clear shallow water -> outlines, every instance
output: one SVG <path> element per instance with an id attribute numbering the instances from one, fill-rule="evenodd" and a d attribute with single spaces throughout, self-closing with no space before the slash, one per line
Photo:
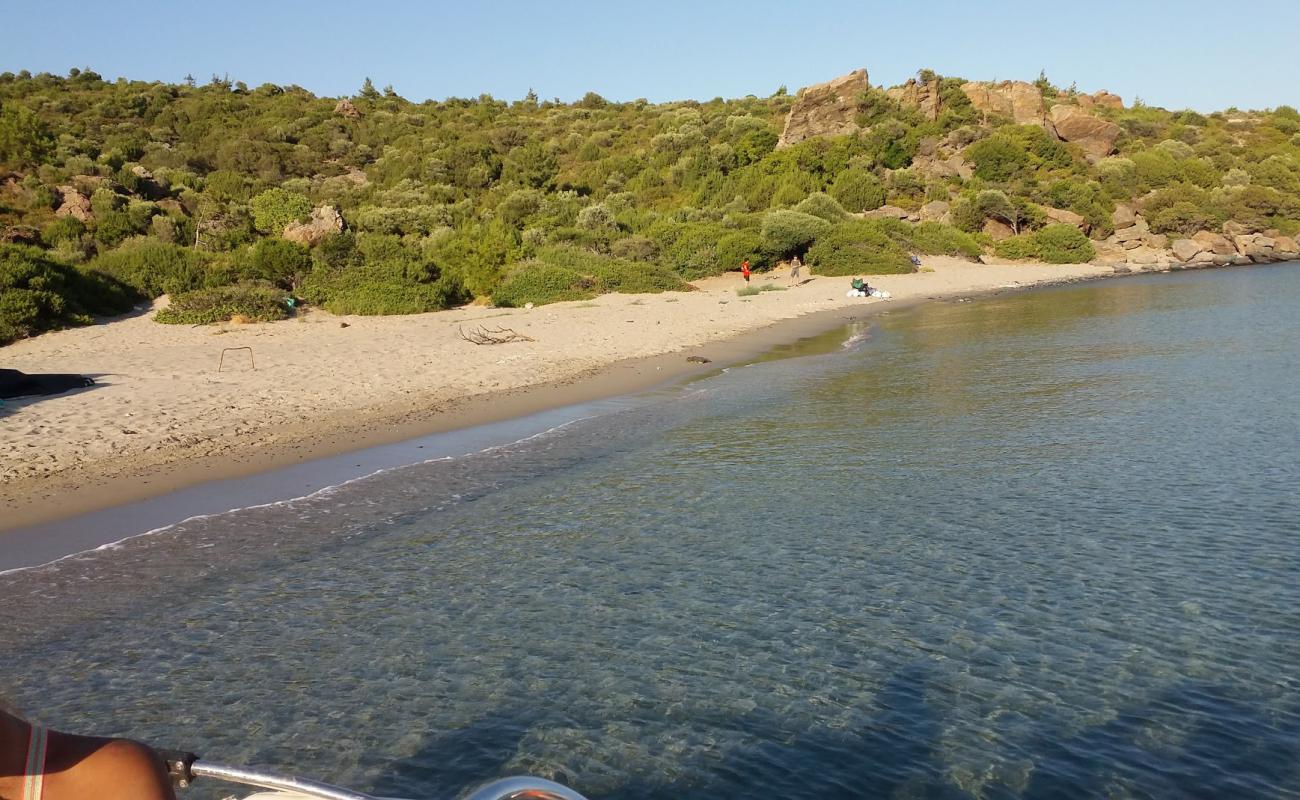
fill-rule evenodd
<path id="1" fill-rule="evenodd" d="M 299 772 L 392 796 L 445 797 L 498 774 L 528 771 L 567 781 L 592 797 L 1206 797 L 1300 797 L 1300 268 L 1287 266 L 1156 276 L 918 309 L 833 335 L 857 343 L 827 355 L 766 361 L 690 385 L 679 397 L 601 416 L 504 449 L 397 470 L 305 501 L 202 519 L 107 550 L 0 577 L 0 691 L 52 724 L 130 734 L 227 761 Z"/>

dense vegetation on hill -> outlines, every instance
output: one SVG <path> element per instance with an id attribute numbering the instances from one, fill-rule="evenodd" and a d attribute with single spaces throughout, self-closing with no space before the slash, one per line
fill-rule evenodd
<path id="1" fill-rule="evenodd" d="M 1287 106 L 1267 113 L 1168 111 L 1143 105 L 1095 112 L 1122 126 L 1117 155 L 1089 164 L 1080 151 L 1028 126 L 975 112 L 956 79 L 941 79 L 944 111 L 935 121 L 873 89 L 859 97 L 860 133 L 775 148 L 791 96 L 660 104 L 610 102 L 592 93 L 575 103 L 480 98 L 413 103 L 367 84 L 347 103 L 315 96 L 299 87 L 247 86 L 216 77 L 206 85 L 105 81 L 88 69 L 67 75 L 0 74 L 0 302 L 0 344 L 169 292 L 182 306 L 163 320 L 200 321 L 238 313 L 257 319 L 273 318 L 277 293 L 343 313 L 411 313 L 488 297 L 503 305 L 587 297 L 599 292 L 683 289 L 685 281 L 734 268 L 745 257 L 760 270 L 798 253 L 824 274 L 908 270 L 907 252 L 976 255 L 994 245 L 982 232 L 987 220 L 1005 221 L 1022 234 L 999 246 L 1004 253 L 1067 261 L 1091 258 L 1093 245 L 1077 230 L 1050 224 L 1043 209 L 1067 209 L 1083 217 L 1093 240 L 1106 237 L 1116 202 L 1140 203 L 1154 231 L 1189 232 L 1235 219 L 1293 234 L 1300 224 L 1300 114 Z M 950 225 L 854 217 L 886 203 L 910 212 L 935 199 L 951 203 Z M 282 238 L 284 228 L 322 205 L 340 210 L 345 230 L 293 241 Z M 913 167 L 940 145 L 959 148 L 974 174 L 936 179 Z M 1071 96 L 1043 79 L 1038 89 L 1054 98 Z"/>

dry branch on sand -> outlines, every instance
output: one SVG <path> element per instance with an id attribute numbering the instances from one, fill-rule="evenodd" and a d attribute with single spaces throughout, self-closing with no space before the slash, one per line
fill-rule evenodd
<path id="1" fill-rule="evenodd" d="M 518 341 L 536 341 L 532 338 L 508 328 L 502 328 L 490 329 L 483 326 L 471 329 L 467 332 L 463 327 L 458 329 L 460 338 L 477 345 L 484 345 L 501 344 Z"/>

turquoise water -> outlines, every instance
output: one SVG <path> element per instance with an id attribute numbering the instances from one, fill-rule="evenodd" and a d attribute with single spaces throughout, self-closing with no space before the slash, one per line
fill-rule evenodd
<path id="1" fill-rule="evenodd" d="M 1300 266 L 1282 266 L 1143 277 L 914 309 L 838 332 L 683 387 L 681 391 L 482 453 L 395 470 L 303 501 L 209 517 L 39 569 L 0 575 L 0 691 L 50 724 L 133 735 L 228 762 L 297 772 L 387 795 L 446 798 L 493 776 L 527 771 L 567 782 L 594 798 L 829 797 L 1300 797 Z"/>

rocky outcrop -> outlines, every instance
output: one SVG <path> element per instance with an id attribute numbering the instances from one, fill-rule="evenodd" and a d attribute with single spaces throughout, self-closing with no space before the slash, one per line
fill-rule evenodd
<path id="1" fill-rule="evenodd" d="M 954 153 L 945 158 L 940 155 L 920 156 L 914 159 L 911 169 L 919 175 L 926 178 L 938 181 L 942 181 L 953 178 L 968 180 L 974 175 L 974 168 L 958 153 Z"/>
<path id="2" fill-rule="evenodd" d="M 1010 226 L 998 220 L 987 219 L 983 227 L 983 233 L 987 235 L 995 241 L 1001 241 L 1010 238 L 1015 235 L 1014 229 Z"/>
<path id="3" fill-rule="evenodd" d="M 341 232 L 343 228 L 343 220 L 338 210 L 332 206 L 323 206 L 313 210 L 308 221 L 304 223 L 296 221 L 290 222 L 283 231 L 283 238 L 308 246 L 314 246 L 330 234 Z"/>
<path id="4" fill-rule="evenodd" d="M 970 82 L 963 85 L 962 90 L 970 100 L 975 109 L 983 114 L 993 114 L 1013 119 L 1018 124 L 1042 124 L 1045 118 L 1045 110 L 1043 98 L 1040 90 L 1032 84 L 1020 81 L 1004 81 L 999 83 Z"/>
<path id="5" fill-rule="evenodd" d="M 1112 219 L 1113 227 L 1118 231 L 1135 225 L 1137 220 L 1137 212 L 1133 207 L 1125 204 L 1118 204 L 1112 215 Z"/>
<path id="6" fill-rule="evenodd" d="M 787 116 L 777 147 L 786 147 L 810 138 L 851 134 L 859 130 L 856 118 L 858 111 L 858 98 L 870 88 L 866 69 L 860 69 L 831 81 L 804 88 Z"/>
<path id="7" fill-rule="evenodd" d="M 946 223 L 951 222 L 951 207 L 948 202 L 935 200 L 927 203 L 922 206 L 920 210 L 919 215 L 921 221 L 932 221 Z"/>
<path id="8" fill-rule="evenodd" d="M 937 120 L 941 110 L 940 101 L 940 81 L 936 78 L 929 81 L 922 82 L 915 79 L 909 79 L 905 84 L 887 89 L 886 94 L 891 98 L 903 105 L 918 108 L 922 116 L 929 121 Z"/>
<path id="9" fill-rule="evenodd" d="M 57 188 L 61 195 L 61 203 L 54 213 L 60 217 L 70 216 L 84 223 L 88 223 L 94 219 L 90 199 L 73 186 L 66 185 Z"/>
<path id="10" fill-rule="evenodd" d="M 1091 112 L 1094 108 L 1123 109 L 1123 100 L 1118 96 L 1104 90 L 1092 94 L 1080 93 L 1074 97 L 1081 109 Z"/>
<path id="11" fill-rule="evenodd" d="M 1090 162 L 1096 162 L 1114 152 L 1116 142 L 1122 129 L 1114 123 L 1091 115 L 1076 106 L 1054 105 L 1050 112 L 1050 121 L 1058 137 L 1064 141 L 1080 146 Z"/>
<path id="12" fill-rule="evenodd" d="M 339 100 L 336 104 L 333 110 L 334 114 L 347 118 L 356 119 L 361 117 L 361 113 L 357 107 L 349 100 L 345 98 Z"/>
<path id="13" fill-rule="evenodd" d="M 1048 221 L 1052 223 L 1064 224 L 1072 226 L 1087 234 L 1089 227 L 1084 217 L 1078 214 L 1065 209 L 1060 209 L 1052 207 L 1041 207 L 1042 212 Z"/>
<path id="14" fill-rule="evenodd" d="M 885 205 L 873 210 L 864 212 L 858 215 L 862 218 L 869 219 L 895 219 L 907 221 L 919 221 L 919 216 L 899 207 L 890 205 Z"/>

